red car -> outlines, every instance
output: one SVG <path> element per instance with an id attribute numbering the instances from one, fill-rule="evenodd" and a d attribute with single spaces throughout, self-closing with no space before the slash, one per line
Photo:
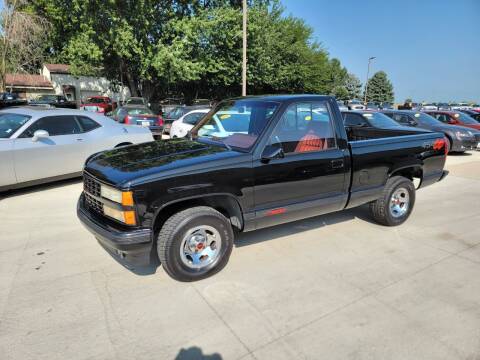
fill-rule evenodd
<path id="1" fill-rule="evenodd" d="M 434 117 L 445 124 L 456 125 L 472 128 L 480 131 L 480 123 L 466 114 L 458 111 L 446 111 L 438 110 L 436 111 L 426 111 L 424 112 Z"/>
<path id="2" fill-rule="evenodd" d="M 112 111 L 113 109 L 113 105 L 112 101 L 109 97 L 103 96 L 94 96 L 87 98 L 85 102 L 79 109 L 83 110 L 105 114 Z"/>

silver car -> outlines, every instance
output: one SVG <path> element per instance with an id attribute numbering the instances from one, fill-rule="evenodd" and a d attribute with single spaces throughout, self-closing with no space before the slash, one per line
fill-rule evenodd
<path id="1" fill-rule="evenodd" d="M 10 108 L 0 112 L 0 191 L 78 176 L 80 175 L 85 161 L 89 156 L 97 152 L 120 146 L 153 141 L 152 135 L 149 129 L 138 126 L 124 126 L 105 116 L 77 110 L 62 109 L 24 108 Z"/>

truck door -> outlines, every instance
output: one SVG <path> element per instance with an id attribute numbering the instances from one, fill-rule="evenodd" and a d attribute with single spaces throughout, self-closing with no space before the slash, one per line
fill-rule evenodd
<path id="1" fill-rule="evenodd" d="M 345 206 L 347 199 L 347 185 L 345 157 L 347 149 L 340 149 L 337 144 L 335 128 L 332 113 L 326 101 L 292 103 L 286 110 L 276 125 L 265 147 L 262 157 L 254 162 L 255 190 L 255 215 L 257 228 L 340 210 Z M 270 154 L 279 154 L 272 158 L 265 158 Z"/>

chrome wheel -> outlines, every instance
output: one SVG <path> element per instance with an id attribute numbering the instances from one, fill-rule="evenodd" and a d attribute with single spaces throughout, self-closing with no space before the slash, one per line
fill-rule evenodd
<path id="1" fill-rule="evenodd" d="M 390 204 L 390 212 L 393 217 L 398 218 L 404 216 L 407 212 L 409 208 L 409 193 L 407 189 L 403 188 L 399 188 L 395 190 L 391 197 Z"/>
<path id="2" fill-rule="evenodd" d="M 216 262 L 219 257 L 222 241 L 220 234 L 215 228 L 207 225 L 202 225 L 188 230 L 182 241 L 180 248 L 180 256 L 182 261 L 187 267 L 198 270 L 206 267 Z"/>

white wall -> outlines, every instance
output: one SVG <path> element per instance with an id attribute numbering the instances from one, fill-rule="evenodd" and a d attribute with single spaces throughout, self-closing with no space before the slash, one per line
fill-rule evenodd
<path id="1" fill-rule="evenodd" d="M 63 90 L 62 85 L 71 85 L 75 87 L 75 100 L 83 100 L 87 97 L 94 95 L 108 96 L 114 101 L 124 100 L 130 96 L 129 88 L 123 86 L 119 92 L 113 92 L 110 88 L 111 82 L 103 77 L 80 76 L 76 77 L 69 74 L 60 74 L 52 73 L 43 65 L 42 74 L 51 81 L 56 94 L 63 94 Z"/>

